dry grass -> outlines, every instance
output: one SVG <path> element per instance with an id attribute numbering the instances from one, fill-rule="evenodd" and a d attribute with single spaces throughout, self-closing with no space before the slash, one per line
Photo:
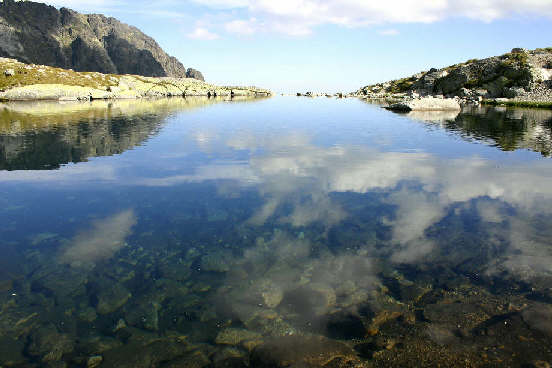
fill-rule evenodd
<path id="1" fill-rule="evenodd" d="M 77 72 L 70 70 L 46 66 L 20 63 L 10 59 L 4 59 L 0 58 L 0 90 L 6 90 L 15 87 L 37 84 L 61 84 L 75 86 L 89 87 L 97 89 L 102 89 L 111 86 L 116 86 L 119 82 L 119 76 L 94 72 Z M 10 69 L 14 70 L 15 74 L 10 76 L 5 75 L 5 71 Z"/>

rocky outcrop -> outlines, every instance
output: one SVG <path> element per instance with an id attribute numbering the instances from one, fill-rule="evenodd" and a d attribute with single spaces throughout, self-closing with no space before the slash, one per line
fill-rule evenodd
<path id="1" fill-rule="evenodd" d="M 144 34 L 138 29 L 120 22 L 116 19 L 97 14 L 82 14 L 66 8 L 57 9 L 44 4 L 27 1 L 16 2 L 12 0 L 0 1 L 0 56 L 12 58 L 28 63 L 41 64 L 79 71 L 98 72 L 109 74 L 131 74 L 155 77 L 193 78 L 203 80 L 203 75 L 192 68 L 186 69 L 177 59 L 166 54 L 154 39 Z"/>
<path id="2" fill-rule="evenodd" d="M 357 96 L 372 98 L 433 96 L 442 95 L 449 98 L 456 97 L 460 98 L 463 104 L 477 104 L 485 99 L 506 98 L 522 101 L 552 101 L 552 48 L 538 49 L 532 51 L 516 48 L 509 53 L 499 56 L 479 60 L 475 59 L 459 64 L 440 69 L 433 68 L 426 72 L 421 72 L 410 77 L 378 84 L 365 86 L 356 92 Z"/>

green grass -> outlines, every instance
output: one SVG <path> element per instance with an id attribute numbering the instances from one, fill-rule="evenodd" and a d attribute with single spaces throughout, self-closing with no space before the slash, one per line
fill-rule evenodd
<path id="1" fill-rule="evenodd" d="M 483 100 L 481 103 L 485 105 L 500 106 L 518 107 L 535 108 L 552 109 L 552 102 L 536 101 L 517 101 L 513 100 L 502 102 L 498 102 L 494 100 Z"/>

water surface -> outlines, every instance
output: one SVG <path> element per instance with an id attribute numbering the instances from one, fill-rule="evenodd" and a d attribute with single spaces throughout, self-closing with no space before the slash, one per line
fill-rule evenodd
<path id="1" fill-rule="evenodd" d="M 0 363 L 4 367 L 53 366 L 147 367 L 430 366 L 536 366 L 552 361 L 552 162 L 549 158 L 552 141 L 552 114 L 549 110 L 472 108 L 456 113 L 425 113 L 395 114 L 357 99 L 276 98 L 261 100 L 174 99 L 60 104 L 56 103 L 2 104 L 0 108 Z"/>

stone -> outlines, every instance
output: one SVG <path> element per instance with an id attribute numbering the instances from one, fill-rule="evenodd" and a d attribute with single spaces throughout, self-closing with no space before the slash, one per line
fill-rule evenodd
<path id="1" fill-rule="evenodd" d="M 222 272 L 220 273 L 227 272 L 231 269 L 233 257 L 231 251 L 225 250 L 221 250 L 217 251 L 211 252 L 201 257 L 201 271 Z"/>
<path id="2" fill-rule="evenodd" d="M 60 334 L 54 325 L 50 324 L 50 325 L 43 326 L 30 335 L 30 342 L 27 348 L 27 351 L 29 355 L 39 358 L 43 362 L 59 361 L 62 357 L 65 354 L 73 351 L 73 339 L 66 334 Z"/>
<path id="3" fill-rule="evenodd" d="M 24 342 L 19 340 L 14 339 L 7 337 L 0 336 L 0 366 L 22 366 L 25 361 L 25 357 L 23 355 L 24 346 Z"/>
<path id="4" fill-rule="evenodd" d="M 207 356 L 201 351 L 197 350 L 183 356 L 163 365 L 164 368 L 203 368 L 211 365 L 211 362 Z"/>
<path id="5" fill-rule="evenodd" d="M 4 71 L 4 75 L 7 77 L 14 76 L 15 74 L 15 73 L 14 69 L 7 69 Z"/>
<path id="6" fill-rule="evenodd" d="M 257 340 L 262 336 L 258 333 L 244 329 L 234 328 L 228 328 L 219 332 L 215 340 L 215 343 L 223 345 L 231 345 L 236 346 L 245 341 L 252 340 Z"/>
<path id="7" fill-rule="evenodd" d="M 413 99 L 391 104 L 387 109 L 394 111 L 402 111 L 406 112 L 411 111 L 447 111 L 445 110 L 457 111 L 461 110 L 461 106 L 456 99 L 448 98 L 442 98 L 424 97 L 426 98 Z"/>
<path id="8" fill-rule="evenodd" d="M 317 336 L 308 337 L 296 336 L 287 336 L 285 337 L 273 338 L 255 348 L 252 353 L 250 359 L 252 367 L 275 367 L 273 368 L 294 366 L 303 367 L 333 367 L 337 368 L 354 366 L 360 363 L 355 351 L 343 343 Z"/>
<path id="9" fill-rule="evenodd" d="M 159 304 L 155 302 L 150 302 L 140 305 L 134 305 L 129 308 L 129 312 L 125 315 L 126 319 L 130 325 L 139 328 L 152 331 L 157 331 L 159 328 L 159 319 L 158 312 L 160 308 Z"/>
<path id="10" fill-rule="evenodd" d="M 313 315 L 320 316 L 329 312 L 336 304 L 336 295 L 334 290 L 328 285 L 317 283 L 311 283 L 286 292 L 282 301 L 281 304 L 292 313 L 297 313 L 306 317 L 311 318 Z"/>
<path id="11" fill-rule="evenodd" d="M 552 337 L 552 307 L 546 304 L 540 303 L 535 303 L 522 311 L 521 315 L 524 322 L 531 328 L 539 331 L 547 336 Z"/>
<path id="12" fill-rule="evenodd" d="M 124 305 L 130 298 L 132 294 L 121 284 L 116 284 L 111 287 L 101 290 L 98 296 L 98 303 L 96 309 L 99 314 L 109 314 L 114 312 Z"/>
<path id="13" fill-rule="evenodd" d="M 87 368 L 95 368 L 99 366 L 103 361 L 103 357 L 98 355 L 97 356 L 93 356 L 88 358 L 87 363 Z"/>
<path id="14" fill-rule="evenodd" d="M 137 341 L 132 341 L 118 348 L 105 352 L 103 355 L 104 360 L 101 366 L 103 368 L 144 368 L 159 367 L 162 363 L 171 361 L 184 355 L 188 352 L 188 348 L 187 344 L 174 339 L 166 338 L 159 338 L 154 341 L 147 344 Z"/>

